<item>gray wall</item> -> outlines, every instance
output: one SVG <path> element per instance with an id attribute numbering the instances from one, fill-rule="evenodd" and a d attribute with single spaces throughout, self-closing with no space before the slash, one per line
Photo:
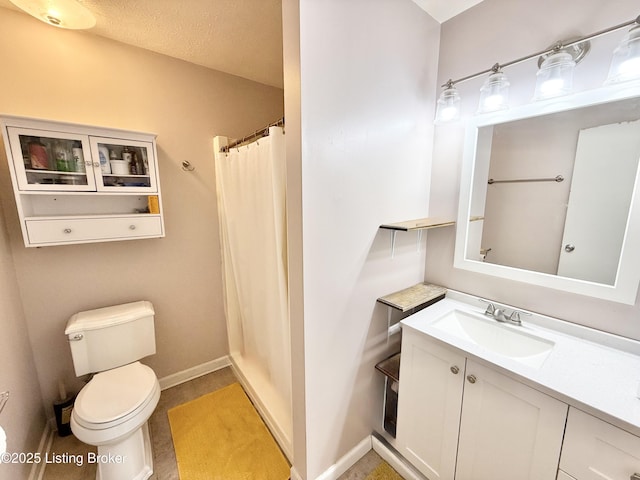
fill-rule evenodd
<path id="1" fill-rule="evenodd" d="M 0 417 L 0 426 L 5 430 L 7 437 L 7 451 L 11 453 L 30 452 L 37 452 L 40 439 L 45 427 L 45 417 L 37 374 L 27 333 L 26 325 L 13 260 L 11 254 L 7 232 L 4 211 L 0 207 L 0 392 L 9 390 L 10 396 Z M 0 479 L 16 479 L 27 478 L 31 464 L 0 464 Z"/>

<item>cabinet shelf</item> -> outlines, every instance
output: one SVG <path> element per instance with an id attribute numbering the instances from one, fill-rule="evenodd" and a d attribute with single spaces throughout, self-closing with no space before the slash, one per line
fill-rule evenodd
<path id="1" fill-rule="evenodd" d="M 430 284 L 421 283 L 411 287 L 386 295 L 377 299 L 377 301 L 390 307 L 400 311 L 405 312 L 413 309 L 430 305 L 444 298 L 447 290 L 441 286 Z"/>

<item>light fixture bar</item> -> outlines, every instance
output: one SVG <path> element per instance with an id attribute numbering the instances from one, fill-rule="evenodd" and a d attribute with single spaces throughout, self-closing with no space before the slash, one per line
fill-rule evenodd
<path id="1" fill-rule="evenodd" d="M 634 19 L 623 23 L 579 38 L 566 43 L 558 42 L 553 47 L 504 63 L 497 63 L 490 68 L 455 80 L 450 79 L 440 87 L 446 88 L 450 88 L 455 85 L 487 74 L 488 73 L 495 72 L 500 69 L 521 63 L 531 59 L 552 53 L 561 49 L 573 46 L 624 28 L 636 24 L 640 25 L 640 15 Z"/>

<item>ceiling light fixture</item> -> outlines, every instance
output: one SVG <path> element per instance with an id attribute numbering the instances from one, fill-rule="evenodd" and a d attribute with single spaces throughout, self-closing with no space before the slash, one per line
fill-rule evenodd
<path id="1" fill-rule="evenodd" d="M 27 13 L 40 20 L 46 23 L 60 28 L 73 29 L 88 29 L 96 25 L 96 20 L 92 13 L 84 6 L 74 0 L 9 0 L 15 5 Z"/>

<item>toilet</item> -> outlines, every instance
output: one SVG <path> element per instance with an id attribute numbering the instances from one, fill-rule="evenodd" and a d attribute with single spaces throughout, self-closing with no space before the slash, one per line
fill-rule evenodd
<path id="1" fill-rule="evenodd" d="M 148 424 L 148 420 L 156 407 L 160 396 L 160 388 L 158 380 L 152 369 L 138 361 L 155 353 L 154 308 L 148 300 L 80 312 L 69 318 L 65 331 L 69 342 L 76 376 L 95 374 L 77 395 L 70 420 L 71 430 L 78 439 L 87 444 L 97 446 L 97 454 L 90 453 L 87 462 L 97 463 L 96 480 L 146 480 L 153 474 L 153 459 Z"/>

